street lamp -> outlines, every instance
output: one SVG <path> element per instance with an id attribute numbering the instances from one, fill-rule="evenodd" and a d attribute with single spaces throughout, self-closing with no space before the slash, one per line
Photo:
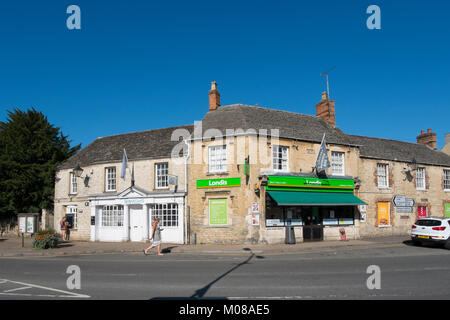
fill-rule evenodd
<path id="1" fill-rule="evenodd" d="M 80 178 L 83 171 L 83 170 L 80 166 L 80 164 L 76 164 L 78 165 L 73 169 L 73 173 L 74 173 L 76 177 Z"/>
<path id="2" fill-rule="evenodd" d="M 84 171 L 80 166 L 79 162 L 76 167 L 73 170 L 74 175 L 78 178 L 82 178 L 81 176 L 83 171 Z M 84 178 L 84 183 L 85 187 L 88 187 L 89 185 L 89 179 L 90 179 L 88 175 L 86 173 L 86 176 Z"/>

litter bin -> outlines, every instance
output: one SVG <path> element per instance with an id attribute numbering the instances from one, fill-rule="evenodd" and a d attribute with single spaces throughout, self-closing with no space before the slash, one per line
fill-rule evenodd
<path id="1" fill-rule="evenodd" d="M 286 227 L 285 239 L 285 243 L 288 244 L 296 244 L 294 229 L 294 227 L 288 226 L 290 227 Z"/>

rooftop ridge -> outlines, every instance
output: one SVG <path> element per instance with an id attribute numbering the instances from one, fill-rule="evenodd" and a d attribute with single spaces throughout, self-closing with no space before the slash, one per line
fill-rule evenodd
<path id="1" fill-rule="evenodd" d="M 343 133 L 346 135 L 352 137 L 352 136 L 355 137 L 365 138 L 372 139 L 382 140 L 389 141 L 404 143 L 405 143 L 418 146 L 425 146 L 427 145 L 419 144 L 415 143 L 401 140 L 397 140 L 393 139 L 382 138 L 366 136 L 350 134 Z M 433 149 L 429 148 L 432 150 L 435 150 Z"/>
<path id="2" fill-rule="evenodd" d="M 185 125 L 175 126 L 162 128 L 143 130 L 139 131 L 129 132 L 111 135 L 102 137 L 99 137 L 95 140 L 101 139 L 119 136 L 135 134 L 140 133 L 151 132 L 169 129 L 180 128 L 190 127 L 194 127 L 194 124 L 188 124 L 190 125 Z"/>
<path id="3" fill-rule="evenodd" d="M 238 104 L 232 104 L 230 105 L 226 105 L 219 107 L 221 108 L 230 107 L 241 106 L 254 108 L 258 109 L 274 111 L 293 114 L 298 115 L 315 118 L 318 118 L 323 119 L 319 116 L 296 112 L 283 110 L 267 107 L 258 106 L 256 105 Z"/>

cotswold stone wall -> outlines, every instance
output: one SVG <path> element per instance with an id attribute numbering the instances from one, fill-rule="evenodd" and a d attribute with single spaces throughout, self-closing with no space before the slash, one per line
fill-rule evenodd
<path id="1" fill-rule="evenodd" d="M 188 175 L 189 184 L 188 199 L 188 204 L 190 208 L 190 231 L 196 233 L 197 243 L 277 243 L 284 242 L 285 236 L 285 228 L 265 227 L 265 188 L 261 187 L 260 174 L 273 172 L 272 161 L 273 145 L 277 144 L 289 147 L 289 173 L 311 173 L 315 163 L 320 144 L 280 139 L 280 141 L 259 141 L 253 136 L 244 137 L 240 136 L 220 141 L 197 141 L 191 144 L 191 162 Z M 225 173 L 219 174 L 210 173 L 208 166 L 208 147 L 224 144 L 227 146 L 227 169 Z M 211 226 L 209 219 L 209 199 L 228 199 L 228 224 L 223 226 Z M 332 151 L 340 151 L 345 153 L 345 175 L 357 176 L 359 162 L 358 159 L 359 153 L 358 149 L 332 145 L 327 145 L 330 156 Z M 241 187 L 196 188 L 196 182 L 200 179 L 234 178 L 239 176 L 241 180 Z M 251 208 L 252 202 L 258 202 L 260 210 L 260 226 L 251 225 Z M 250 175 L 248 179 L 244 174 L 243 167 L 244 159 L 250 155 Z M 298 242 L 302 241 L 302 228 L 295 228 L 295 235 Z M 193 163 L 196 153 L 201 155 L 202 163 Z M 333 231 L 327 231 L 331 238 L 335 237 Z M 265 152 L 258 154 L 258 147 Z M 331 174 L 331 169 L 327 169 L 327 173 Z"/>
<path id="2" fill-rule="evenodd" d="M 416 190 L 416 172 L 412 166 L 406 163 L 391 161 L 367 159 L 361 158 L 359 161 L 359 176 L 361 180 L 361 188 L 355 193 L 359 198 L 368 203 L 367 210 L 367 217 L 366 222 L 360 222 L 360 233 L 362 237 L 397 235 L 408 235 L 412 224 L 416 221 L 418 213 L 418 206 L 424 206 L 428 208 L 428 214 L 439 217 L 444 216 L 444 201 L 450 201 L 450 193 L 443 190 L 443 170 L 448 168 L 436 166 L 417 165 L 425 168 L 426 182 L 426 190 Z M 416 201 L 412 213 L 399 213 L 392 201 L 396 195 L 403 195 Z M 390 217 L 391 223 L 389 227 L 381 227 L 377 226 L 378 208 L 378 202 L 389 202 Z M 383 163 L 388 164 L 389 172 L 389 187 L 385 189 L 378 188 L 377 179 L 377 163 Z"/>
<path id="3" fill-rule="evenodd" d="M 90 195 L 109 194 L 114 194 L 122 192 L 131 186 L 131 170 L 133 162 L 128 163 L 129 168 L 126 173 L 126 179 L 121 179 L 121 162 L 115 163 L 100 164 L 83 167 L 82 178 L 77 178 L 77 183 L 78 189 L 76 194 L 70 194 L 69 189 L 69 179 L 71 170 L 61 170 L 56 173 L 55 195 L 54 216 L 54 224 L 55 230 L 60 230 L 60 220 L 65 215 L 67 206 L 77 206 L 78 212 L 78 225 L 77 229 L 71 231 L 71 239 L 78 240 L 90 240 L 90 224 L 91 206 L 88 198 Z M 159 189 L 155 188 L 155 164 L 162 162 L 169 162 L 169 174 L 178 176 L 178 191 L 184 191 L 184 186 L 185 178 L 184 174 L 185 170 L 183 159 L 178 159 L 174 161 L 168 158 L 162 159 L 154 159 L 134 161 L 134 166 L 135 186 L 144 189 L 149 192 L 161 192 L 174 191 L 174 186 L 170 185 L 168 189 Z M 116 192 L 105 192 L 105 167 L 116 167 Z M 84 178 L 86 174 L 90 177 L 88 186 L 84 186 Z M 180 210 L 185 210 L 181 207 Z"/>

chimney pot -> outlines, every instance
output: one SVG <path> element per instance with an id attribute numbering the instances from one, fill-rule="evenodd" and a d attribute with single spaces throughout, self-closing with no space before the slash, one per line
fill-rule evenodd
<path id="1" fill-rule="evenodd" d="M 423 144 L 427 145 L 433 149 L 437 150 L 437 138 L 436 133 L 432 132 L 432 129 L 427 129 L 427 131 L 425 134 L 424 130 L 421 130 L 421 134 L 420 135 L 416 137 L 418 145 L 419 144 Z"/>
<path id="2" fill-rule="evenodd" d="M 335 104 L 334 100 L 329 100 L 327 93 L 328 92 L 322 92 L 321 99 L 321 100 L 316 106 L 316 116 L 320 117 L 331 125 L 334 126 L 336 125 L 335 116 Z"/>
<path id="3" fill-rule="evenodd" d="M 448 134 L 445 134 L 445 145 L 450 144 L 450 133 L 446 133 Z"/>
<path id="4" fill-rule="evenodd" d="M 211 89 L 209 92 L 209 111 L 213 111 L 220 107 L 220 94 L 218 90 L 217 89 L 217 84 L 214 80 L 212 83 L 211 81 Z"/>

